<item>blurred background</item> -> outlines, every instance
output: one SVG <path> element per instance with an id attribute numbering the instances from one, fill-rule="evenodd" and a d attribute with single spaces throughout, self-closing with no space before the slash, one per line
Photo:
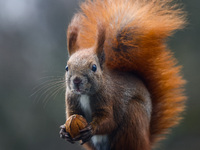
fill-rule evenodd
<path id="1" fill-rule="evenodd" d="M 56 150 L 54 149 L 64 150 L 68 149 L 72 150 L 81 149 L 79 144 L 73 145 L 59 138 L 59 126 L 65 122 L 65 114 L 64 89 L 61 83 L 64 76 L 67 59 L 66 32 L 67 26 L 73 15 L 78 9 L 79 0 L 5 0 L 0 0 L 0 150 Z M 189 25 L 183 30 L 176 33 L 173 37 L 169 39 L 169 47 L 174 51 L 175 55 L 178 60 L 180 65 L 183 65 L 183 73 L 185 78 L 188 82 L 186 88 L 186 93 L 188 97 L 187 105 L 187 109 L 183 115 L 184 119 L 179 126 L 172 130 L 172 134 L 168 135 L 167 140 L 163 141 L 156 150 L 200 150 L 200 81 L 200 50 L 199 46 L 200 40 L 200 1 L 196 0 L 179 0 L 184 4 L 189 17 Z"/>

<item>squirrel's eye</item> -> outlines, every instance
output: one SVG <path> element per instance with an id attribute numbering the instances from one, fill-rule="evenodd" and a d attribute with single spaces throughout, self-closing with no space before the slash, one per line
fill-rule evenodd
<path id="1" fill-rule="evenodd" d="M 65 70 L 68 71 L 68 66 L 67 67 L 66 65 Z"/>
<path id="2" fill-rule="evenodd" d="M 92 66 L 92 71 L 95 72 L 96 72 L 97 68 L 97 67 L 94 63 Z"/>

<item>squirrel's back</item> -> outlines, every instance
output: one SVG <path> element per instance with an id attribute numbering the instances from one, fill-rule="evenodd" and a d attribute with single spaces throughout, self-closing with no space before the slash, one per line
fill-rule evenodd
<path id="1" fill-rule="evenodd" d="M 81 4 L 81 11 L 77 14 L 75 16 L 68 29 L 68 44 L 71 36 L 73 40 L 73 31 L 77 29 L 79 33 L 77 39 L 79 49 L 91 48 L 94 44 L 95 46 L 97 33 L 104 31 L 99 31 L 98 26 L 101 26 L 106 33 L 104 45 L 105 61 L 105 65 L 108 69 L 126 72 L 133 72 L 143 80 L 151 96 L 152 102 L 152 109 L 150 125 L 150 138 L 152 144 L 164 137 L 162 135 L 167 133 L 169 128 L 177 124 L 180 119 L 180 114 L 184 109 L 184 102 L 186 98 L 183 93 L 183 86 L 185 82 L 180 74 L 180 66 L 177 66 L 177 61 L 166 46 L 166 38 L 171 35 L 172 35 L 175 30 L 183 28 L 185 23 L 185 15 L 180 6 L 169 0 L 163 1 L 165 0 L 85 0 L 87 1 Z"/>

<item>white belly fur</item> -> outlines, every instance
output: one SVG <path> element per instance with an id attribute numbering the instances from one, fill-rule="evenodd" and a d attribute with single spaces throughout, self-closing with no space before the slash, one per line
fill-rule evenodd
<path id="1" fill-rule="evenodd" d="M 87 120 L 92 120 L 92 113 L 90 104 L 90 100 L 88 95 L 81 95 L 80 100 L 81 109 L 82 109 L 85 115 Z M 95 147 L 97 147 L 98 144 L 101 144 L 99 145 L 107 143 L 108 138 L 107 135 L 94 135 L 91 139 Z"/>
<path id="2" fill-rule="evenodd" d="M 90 100 L 88 95 L 81 95 L 80 100 L 81 109 L 82 109 L 86 117 L 86 119 L 91 119 L 92 113 L 90 105 Z"/>
<path id="3" fill-rule="evenodd" d="M 95 147 L 96 147 L 97 144 L 101 143 L 105 143 L 108 139 L 107 135 L 96 135 L 91 138 L 91 139 Z"/>

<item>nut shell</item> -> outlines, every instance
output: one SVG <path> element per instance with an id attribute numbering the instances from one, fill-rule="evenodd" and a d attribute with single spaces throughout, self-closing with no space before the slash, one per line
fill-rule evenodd
<path id="1" fill-rule="evenodd" d="M 75 114 L 71 116 L 67 119 L 67 120 L 65 124 L 66 131 L 69 133 L 72 138 L 77 137 L 75 136 L 79 135 L 80 131 L 81 130 L 85 128 L 88 124 L 86 120 L 83 116 Z"/>

